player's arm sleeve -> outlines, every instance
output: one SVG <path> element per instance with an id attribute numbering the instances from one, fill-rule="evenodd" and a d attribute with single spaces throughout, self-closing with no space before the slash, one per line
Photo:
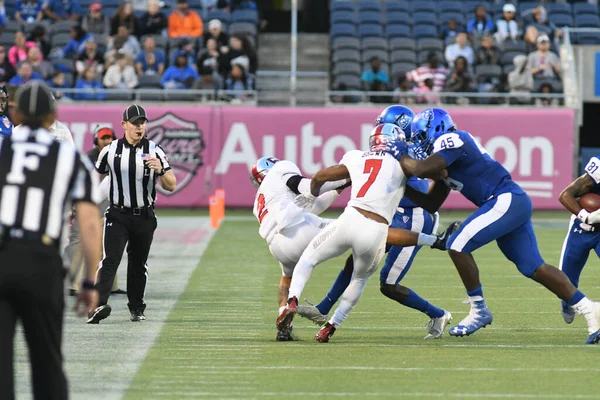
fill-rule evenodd
<path id="1" fill-rule="evenodd" d="M 99 186 L 99 193 L 101 201 L 105 201 L 109 197 L 110 183 L 110 179 L 109 177 L 105 177 L 102 181 Z"/>
<path id="2" fill-rule="evenodd" d="M 295 194 L 306 193 L 310 192 L 310 179 L 303 177 L 299 175 L 294 175 L 287 180 L 286 184 Z M 319 196 L 328 192 L 333 191 L 347 187 L 347 179 L 337 181 L 327 182 L 320 188 Z"/>
<path id="3" fill-rule="evenodd" d="M 87 202 L 97 204 L 101 202 L 99 187 L 99 182 L 97 177 L 93 172 L 93 168 L 91 162 L 86 157 L 82 157 L 77 153 L 75 169 L 74 173 L 75 177 L 71 192 L 71 196 L 73 204 L 80 202 Z"/>
<path id="4" fill-rule="evenodd" d="M 337 198 L 340 194 L 336 190 L 332 190 L 320 195 L 316 200 L 309 212 L 313 214 L 318 215 L 328 209 L 331 205 Z"/>
<path id="5" fill-rule="evenodd" d="M 161 145 L 157 145 L 156 150 L 156 156 L 159 160 L 163 169 L 163 172 L 166 172 L 172 169 L 169 162 L 165 152 L 164 151 L 160 146 Z"/>
<path id="6" fill-rule="evenodd" d="M 96 171 L 101 174 L 106 174 L 109 172 L 108 161 L 108 157 L 109 147 L 111 146 L 105 146 L 100 153 L 96 161 L 95 166 Z"/>

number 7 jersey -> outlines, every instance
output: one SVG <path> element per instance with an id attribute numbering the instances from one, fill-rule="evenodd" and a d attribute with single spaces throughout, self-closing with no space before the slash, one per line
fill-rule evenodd
<path id="1" fill-rule="evenodd" d="M 404 193 L 406 181 L 406 177 L 398 161 L 390 155 L 381 151 L 375 152 L 352 150 L 345 154 L 339 164 L 345 165 L 349 172 L 352 183 L 351 199 L 347 204 L 379 215 L 391 223 L 393 216 Z"/>

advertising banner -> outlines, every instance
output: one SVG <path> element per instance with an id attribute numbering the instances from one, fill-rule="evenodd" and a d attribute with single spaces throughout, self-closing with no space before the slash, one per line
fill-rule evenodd
<path id="1" fill-rule="evenodd" d="M 369 135 L 377 115 L 377 109 L 284 108 L 192 107 L 168 106 L 146 106 L 149 118 L 148 136 L 162 145 L 173 165 L 178 179 L 178 189 L 172 194 L 161 194 L 156 206 L 206 207 L 209 193 L 217 188 L 225 188 L 228 207 L 252 207 L 255 191 L 248 178 L 249 167 L 259 157 L 269 155 L 294 161 L 308 178 L 323 167 L 336 164 L 346 151 L 358 148 L 367 150 Z M 452 109 L 451 114 L 460 129 L 470 132 L 492 156 L 502 163 L 529 194 L 536 209 L 556 209 L 561 207 L 557 199 L 560 192 L 572 179 L 574 150 L 573 146 L 574 112 L 569 109 L 465 109 Z M 60 106 L 60 119 L 71 128 L 78 146 L 85 151 L 92 147 L 92 129 L 98 123 L 112 124 L 120 135 L 121 106 L 73 106 Z M 458 193 L 452 193 L 443 208 L 472 208 L 471 204 Z M 335 202 L 336 206 L 343 207 L 347 199 L 347 193 Z"/>

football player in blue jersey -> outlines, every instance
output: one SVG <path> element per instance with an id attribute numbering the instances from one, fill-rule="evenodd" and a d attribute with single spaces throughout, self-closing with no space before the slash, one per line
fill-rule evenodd
<path id="1" fill-rule="evenodd" d="M 444 183 L 453 190 L 458 191 L 479 208 L 448 238 L 447 246 L 450 256 L 466 288 L 471 306 L 469 314 L 456 326 L 448 330 L 451 336 L 467 336 L 492 323 L 492 315 L 485 303 L 477 265 L 471 253 L 494 240 L 504 255 L 515 264 L 522 274 L 540 283 L 580 314 L 586 318 L 589 335 L 586 344 L 596 344 L 600 339 L 600 304 L 590 300 L 572 284 L 562 271 L 545 263 L 540 254 L 531 221 L 532 205 L 530 198 L 511 178 L 510 174 L 499 162 L 495 161 L 469 133 L 458 130 L 447 112 L 441 109 L 434 108 L 424 110 L 413 119 L 411 139 L 418 159 L 409 157 L 406 143 L 395 142 L 389 146 L 389 152 L 400 160 L 403 169 L 407 175 L 425 178 L 447 173 Z M 436 190 L 439 195 L 413 194 L 412 199 L 430 212 L 436 212 L 448 195 Z M 585 216 L 585 222 L 592 224 L 600 221 L 600 211 Z"/>
<path id="2" fill-rule="evenodd" d="M 581 207 L 577 199 L 582 196 L 589 193 L 600 194 L 600 158 L 592 156 L 585 168 L 585 173 L 575 180 L 560 193 L 559 200 L 567 210 L 572 213 L 568 232 L 563 245 L 559 267 L 564 272 L 575 287 L 579 287 L 579 278 L 592 249 L 600 257 L 600 225 L 595 225 L 598 221 L 587 211 Z M 573 322 L 576 311 L 563 300 L 562 305 L 562 313 L 564 321 L 569 324 Z"/>
<path id="3" fill-rule="evenodd" d="M 388 254 L 380 274 L 380 289 L 383 295 L 407 307 L 420 311 L 428 316 L 430 320 L 427 326 L 428 333 L 424 339 L 433 339 L 441 337 L 447 324 L 451 319 L 451 313 L 431 304 L 407 287 L 399 284 L 409 270 L 417 253 L 422 246 L 412 246 L 404 247 L 387 245 Z M 436 234 L 439 222 L 439 217 L 437 213 L 429 213 L 416 205 L 405 196 L 400 202 L 391 224 L 391 228 L 401 228 L 418 233 L 429 234 Z M 330 290 L 321 302 L 315 306 L 298 306 L 298 314 L 309 319 L 318 324 L 324 324 L 327 320 L 327 315 L 349 285 L 353 270 L 352 256 L 348 256 L 345 267 L 339 274 Z M 406 135 L 410 136 L 411 124 L 415 114 L 409 108 L 399 105 L 395 105 L 386 108 L 376 119 L 376 125 L 388 123 L 393 124 L 401 128 Z M 413 189 L 425 193 L 429 190 L 429 181 L 411 176 L 406 183 Z M 450 232 L 459 224 L 456 223 Z"/>
<path id="4" fill-rule="evenodd" d="M 8 114 L 8 94 L 6 86 L 2 86 L 0 89 L 0 136 L 8 136 L 12 134 L 13 128 L 13 124 L 9 118 L 7 114 Z"/>

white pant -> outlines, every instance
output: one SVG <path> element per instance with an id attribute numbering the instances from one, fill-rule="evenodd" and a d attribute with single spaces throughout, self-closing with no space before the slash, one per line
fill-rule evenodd
<path id="1" fill-rule="evenodd" d="M 313 238 L 319 234 L 323 228 L 334 220 L 328 219 L 324 219 L 309 213 L 305 213 L 304 218 L 304 222 L 282 230 L 274 236 L 270 244 L 269 249 L 271 253 L 280 263 L 283 276 L 291 277 L 295 267 L 304 251 Z"/>
<path id="2" fill-rule="evenodd" d="M 336 326 L 340 325 L 357 303 L 362 294 L 368 280 L 376 270 L 385 253 L 385 246 L 388 229 L 387 225 L 367 218 L 352 207 L 347 207 L 342 215 L 335 221 L 330 224 L 318 235 L 312 240 L 302 255 L 293 273 L 289 296 L 299 298 L 315 266 L 327 260 L 342 254 L 348 249 L 352 249 L 354 270 L 350 284 L 344 293 L 342 299 L 331 320 Z"/>

